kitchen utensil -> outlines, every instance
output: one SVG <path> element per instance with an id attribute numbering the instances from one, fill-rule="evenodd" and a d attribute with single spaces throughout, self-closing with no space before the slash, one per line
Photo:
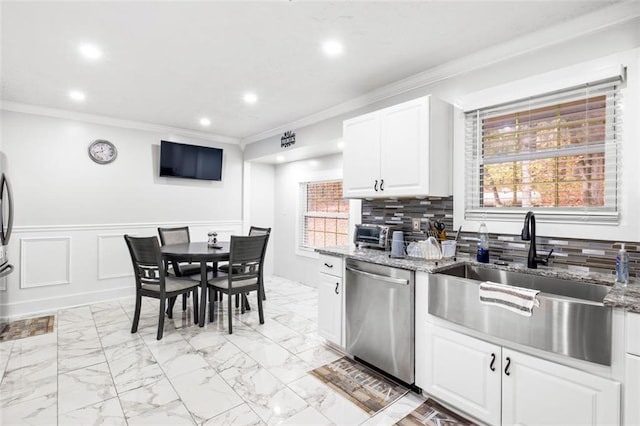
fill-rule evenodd
<path id="1" fill-rule="evenodd" d="M 453 240 L 452 240 L 441 241 L 442 255 L 445 258 L 450 258 L 455 256 L 457 242 Z"/>
<path id="2" fill-rule="evenodd" d="M 462 226 L 460 226 L 457 231 L 456 234 L 456 236 L 454 240 L 455 241 L 457 242 L 458 241 Z"/>
<path id="3" fill-rule="evenodd" d="M 437 238 L 441 241 L 446 240 L 446 225 L 441 221 L 434 221 L 434 226 L 436 230 Z"/>
<path id="4" fill-rule="evenodd" d="M 391 252 L 391 257 L 404 257 L 405 255 L 404 239 L 404 235 L 402 231 L 393 231 L 392 237 Z"/>

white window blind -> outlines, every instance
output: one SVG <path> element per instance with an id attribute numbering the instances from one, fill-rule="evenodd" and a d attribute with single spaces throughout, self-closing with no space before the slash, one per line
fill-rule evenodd
<path id="1" fill-rule="evenodd" d="M 342 198 L 342 181 L 323 181 L 321 182 L 306 182 L 300 183 L 299 199 L 300 203 L 299 228 L 299 239 L 298 244 L 299 248 L 309 250 L 317 248 L 348 244 L 349 200 Z"/>
<path id="2" fill-rule="evenodd" d="M 620 87 L 624 80 L 620 77 L 494 106 L 465 112 L 465 156 L 466 162 L 465 201 L 465 219 L 522 220 L 523 211 L 534 210 L 537 217 L 551 221 L 614 223 L 619 221 L 620 192 L 618 179 L 620 170 L 621 99 Z"/>

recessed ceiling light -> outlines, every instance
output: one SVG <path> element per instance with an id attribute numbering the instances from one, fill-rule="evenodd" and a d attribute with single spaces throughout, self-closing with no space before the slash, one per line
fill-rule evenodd
<path id="1" fill-rule="evenodd" d="M 285 159 L 286 158 L 282 155 L 278 155 L 276 158 L 276 161 L 281 162 L 283 162 Z"/>
<path id="2" fill-rule="evenodd" d="M 86 58 L 88 59 L 95 60 L 100 59 L 102 56 L 102 52 L 97 46 L 90 44 L 85 44 L 87 43 L 80 45 L 79 50 L 82 55 Z"/>
<path id="3" fill-rule="evenodd" d="M 245 93 L 243 98 L 246 103 L 250 104 L 254 104 L 257 102 L 258 98 L 256 94 L 251 92 L 246 92 L 248 93 Z"/>
<path id="4" fill-rule="evenodd" d="M 199 121 L 201 125 L 206 127 L 210 126 L 211 122 L 208 118 L 205 117 L 201 118 L 200 121 Z"/>
<path id="5" fill-rule="evenodd" d="M 323 43 L 322 48 L 326 55 L 330 57 L 336 57 L 342 54 L 344 49 L 342 43 L 336 40 L 328 40 Z"/>
<path id="6" fill-rule="evenodd" d="M 69 97 L 73 100 L 79 102 L 80 102 L 84 101 L 86 97 L 84 93 L 80 91 L 76 90 L 73 90 L 69 92 Z"/>
<path id="7" fill-rule="evenodd" d="M 344 147 L 344 141 L 339 141 L 337 144 L 337 145 L 339 149 L 343 149 Z"/>

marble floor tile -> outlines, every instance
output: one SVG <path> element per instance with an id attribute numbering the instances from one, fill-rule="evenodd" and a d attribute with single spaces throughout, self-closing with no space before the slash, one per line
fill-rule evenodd
<path id="1" fill-rule="evenodd" d="M 59 374 L 58 379 L 58 410 L 60 414 L 65 413 L 112 398 L 116 396 L 116 392 L 110 372 L 106 362 L 103 363 Z"/>
<path id="2" fill-rule="evenodd" d="M 314 377 L 308 375 L 289 384 L 289 388 L 329 419 L 336 424 L 360 424 L 365 421 L 370 417 L 366 412 L 344 397 Z"/>
<path id="3" fill-rule="evenodd" d="M 149 350 L 144 347 L 139 346 L 139 352 L 128 354 L 130 355 L 112 359 L 108 362 L 116 389 L 118 393 L 123 393 L 129 390 L 155 383 L 165 377 L 164 373 Z"/>
<path id="4" fill-rule="evenodd" d="M 285 349 L 281 346 L 275 343 L 271 343 L 248 353 L 249 356 L 256 360 L 259 364 L 284 383 L 288 383 L 305 375 L 311 369 L 310 365 Z"/>
<path id="5" fill-rule="evenodd" d="M 255 412 L 246 403 L 233 408 L 215 417 L 208 420 L 201 425 L 205 426 L 231 426 L 235 425 L 256 426 L 266 425 Z"/>
<path id="6" fill-rule="evenodd" d="M 98 339 L 93 340 L 76 342 L 75 344 L 61 345 L 58 346 L 58 372 L 64 372 L 102 363 L 106 361 L 103 350 Z"/>
<path id="7" fill-rule="evenodd" d="M 127 419 L 129 426 L 142 425 L 150 425 L 154 426 L 161 425 L 195 425 L 195 422 L 186 408 L 180 400 L 175 400 L 156 408 L 145 412 L 139 415 Z"/>
<path id="8" fill-rule="evenodd" d="M 9 426 L 18 425 L 55 425 L 57 422 L 57 398 L 55 393 L 44 395 L 34 399 L 26 400 L 10 405 L 6 405 L 2 404 L 2 408 L 0 411 L 0 424 Z"/>
<path id="9" fill-rule="evenodd" d="M 313 407 L 308 407 L 303 410 L 279 423 L 279 424 L 286 425 L 299 426 L 303 425 L 326 426 L 324 425 L 330 426 L 337 423 L 332 422 L 321 413 Z M 336 424 L 353 424 L 343 420 Z"/>
<path id="10" fill-rule="evenodd" d="M 170 379 L 180 398 L 195 420 L 200 423 L 242 404 L 243 400 L 238 395 L 216 372 L 212 367 L 205 367 Z"/>
<path id="11" fill-rule="evenodd" d="M 159 306 L 157 299 L 143 298 L 139 325 L 136 333 L 130 332 L 135 303 L 135 297 L 127 297 L 55 312 L 54 333 L 0 343 L 0 425 L 45 424 L 106 424 L 123 425 L 152 424 L 259 425 L 276 424 L 313 425 L 340 424 L 391 425 L 420 405 L 425 398 L 414 394 L 408 394 L 372 418 L 347 399 L 308 374 L 309 370 L 340 358 L 343 354 L 327 345 L 317 333 L 317 290 L 279 277 L 266 277 L 267 299 L 264 303 L 265 324 L 260 325 L 255 298 L 248 299 L 254 308 L 244 313 L 232 306 L 233 334 L 227 334 L 227 302 L 214 304 L 216 320 L 201 328 L 193 323 L 191 305 L 183 312 L 179 302 L 174 308 L 173 320 L 165 316 L 163 340 L 156 340 Z"/>
<path id="12" fill-rule="evenodd" d="M 180 375 L 199 368 L 205 367 L 208 365 L 203 356 L 183 339 L 180 341 L 166 345 L 150 347 L 150 350 L 167 377 L 172 377 Z"/>
<path id="13" fill-rule="evenodd" d="M 318 346 L 311 349 L 302 352 L 296 355 L 311 365 L 312 369 L 319 367 L 325 364 L 330 363 L 342 357 L 344 355 L 339 352 L 327 346 Z"/>
<path id="14" fill-rule="evenodd" d="M 178 401 L 182 405 L 175 390 L 168 379 L 164 378 L 158 382 L 120 394 L 119 397 L 125 415 L 128 419 L 136 417 L 150 411 L 156 411 L 169 404 Z"/>
<path id="15" fill-rule="evenodd" d="M 20 404 L 26 401 L 39 399 L 49 395 L 55 395 L 57 391 L 57 367 L 55 359 L 49 361 L 34 365 L 19 366 L 11 370 L 7 369 L 0 385 L 0 406 L 4 407 L 11 405 Z"/>
<path id="16" fill-rule="evenodd" d="M 115 397 L 110 399 L 66 413 L 61 414 L 58 419 L 59 425 L 99 425 L 126 426 L 127 424 L 118 398 Z"/>

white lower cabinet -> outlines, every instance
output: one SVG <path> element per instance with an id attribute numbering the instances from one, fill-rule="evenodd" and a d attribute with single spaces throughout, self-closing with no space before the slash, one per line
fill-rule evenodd
<path id="1" fill-rule="evenodd" d="M 343 264 L 342 258 L 331 256 L 321 255 L 319 259 L 318 302 L 318 334 L 339 347 L 344 347 L 343 338 L 343 313 L 344 309 Z"/>
<path id="2" fill-rule="evenodd" d="M 625 397 L 625 425 L 640 425 L 640 356 L 626 354 Z"/>
<path id="3" fill-rule="evenodd" d="M 432 325 L 427 325 L 426 330 L 427 345 L 425 378 L 426 382 L 420 385 L 425 392 L 450 404 L 455 407 L 472 415 L 478 419 L 491 424 L 500 424 L 501 384 L 501 373 L 500 369 L 501 347 Z"/>
<path id="4" fill-rule="evenodd" d="M 620 400 L 619 402 L 620 388 L 619 383 L 575 369 L 503 348 L 502 405 L 502 425 L 619 425 Z"/>
<path id="5" fill-rule="evenodd" d="M 424 383 L 416 384 L 422 387 L 423 391 L 482 421 L 492 425 L 609 425 L 619 424 L 620 400 L 620 387 L 619 383 L 569 367 L 521 353 L 437 326 L 429 324 L 426 328 L 426 354 L 416 362 L 426 362 Z"/>
<path id="6" fill-rule="evenodd" d="M 318 316 L 318 334 L 326 339 L 339 346 L 342 346 L 342 291 L 343 287 L 342 278 L 321 273 L 318 285 L 318 305 L 319 309 Z"/>

